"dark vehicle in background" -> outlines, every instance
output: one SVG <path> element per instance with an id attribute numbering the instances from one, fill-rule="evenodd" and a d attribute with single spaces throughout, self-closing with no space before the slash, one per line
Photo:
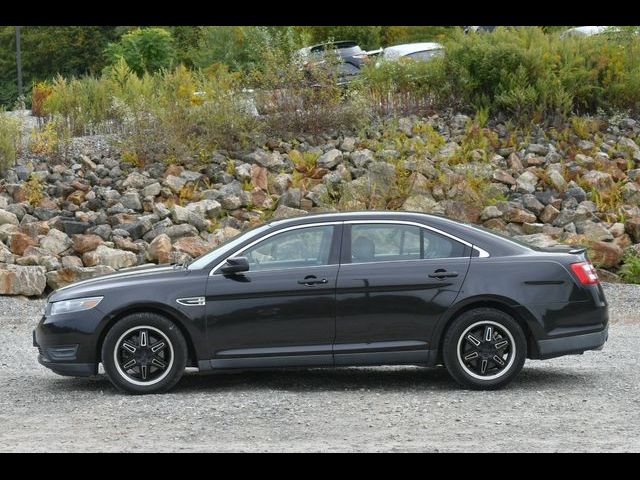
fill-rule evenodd
<path id="1" fill-rule="evenodd" d="M 361 48 L 355 41 L 336 41 L 335 42 L 319 44 L 303 48 L 296 52 L 296 58 L 301 63 L 301 67 L 308 71 L 312 71 L 312 69 L 328 65 L 335 70 L 337 77 L 338 84 L 346 84 L 355 78 L 360 72 L 361 67 L 368 61 L 368 53 Z"/>
<path id="2" fill-rule="evenodd" d="M 289 367 L 316 367 L 386 365 L 445 366 L 455 380 L 468 389 L 495 389 L 510 383 L 528 359 L 544 359 L 602 348 L 608 336 L 608 312 L 604 292 L 583 248 L 535 249 L 484 229 L 438 216 L 405 212 L 357 212 L 314 215 L 270 222 L 244 233 L 186 265 L 144 267 L 79 282 L 53 292 L 33 336 L 41 364 L 62 375 L 85 376 L 96 374 L 100 362 L 113 385 L 129 393 L 166 392 L 180 380 L 187 366 L 203 372 Z"/>

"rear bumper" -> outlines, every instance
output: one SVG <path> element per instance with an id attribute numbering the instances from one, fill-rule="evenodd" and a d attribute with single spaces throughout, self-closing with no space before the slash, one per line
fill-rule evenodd
<path id="1" fill-rule="evenodd" d="M 537 341 L 539 359 L 547 359 L 570 354 L 579 354 L 589 350 L 601 350 L 608 338 L 608 324 L 602 331 L 576 335 L 566 336 L 559 338 L 549 339 Z"/>

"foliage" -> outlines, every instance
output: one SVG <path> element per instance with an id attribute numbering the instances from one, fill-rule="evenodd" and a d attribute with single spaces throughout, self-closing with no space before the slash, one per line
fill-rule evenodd
<path id="1" fill-rule="evenodd" d="M 623 264 L 618 273 L 622 280 L 628 283 L 640 284 L 640 256 L 631 251 L 624 255 Z"/>
<path id="2" fill-rule="evenodd" d="M 20 123 L 18 120 L 7 115 L 4 111 L 0 110 L 0 171 L 3 171 L 14 164 L 17 152 L 20 145 Z"/>
<path id="3" fill-rule="evenodd" d="M 23 187 L 25 191 L 27 201 L 33 206 L 37 206 L 44 197 L 44 193 L 45 183 L 36 175 L 30 174 L 28 178 L 24 183 Z"/>
<path id="4" fill-rule="evenodd" d="M 156 72 L 164 68 L 169 68 L 175 63 L 177 52 L 174 40 L 170 31 L 162 28 L 151 27 L 136 29 L 123 35 L 118 42 L 109 43 L 105 50 L 105 54 L 114 63 L 123 58 L 129 67 L 139 75 L 149 72 Z"/>

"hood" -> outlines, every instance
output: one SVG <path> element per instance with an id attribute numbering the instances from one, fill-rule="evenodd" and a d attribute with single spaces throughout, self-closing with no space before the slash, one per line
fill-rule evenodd
<path id="1" fill-rule="evenodd" d="M 144 266 L 145 265 L 121 270 L 116 273 L 98 276 L 90 279 L 78 281 L 54 291 L 48 298 L 50 302 L 89 296 L 103 295 L 105 291 L 112 291 L 119 288 L 127 288 L 133 285 L 139 285 L 142 281 L 146 284 L 171 278 L 174 279 L 180 275 L 188 275 L 189 270 L 173 265 L 154 265 Z"/>

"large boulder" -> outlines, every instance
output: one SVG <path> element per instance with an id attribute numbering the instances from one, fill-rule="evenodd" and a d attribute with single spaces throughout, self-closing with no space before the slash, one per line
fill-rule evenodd
<path id="1" fill-rule="evenodd" d="M 72 236 L 73 246 L 74 250 L 78 253 L 83 254 L 90 251 L 94 250 L 103 243 L 103 239 L 99 235 L 91 234 L 84 235 L 82 234 L 76 234 Z"/>
<path id="2" fill-rule="evenodd" d="M 91 278 L 101 275 L 109 274 L 116 272 L 113 268 L 103 265 L 99 265 L 91 267 L 74 266 L 68 267 L 64 267 L 54 271 L 46 272 L 46 281 L 50 288 L 55 289 L 61 288 L 74 282 Z"/>
<path id="3" fill-rule="evenodd" d="M 72 241 L 67 234 L 59 230 L 55 229 L 51 229 L 47 235 L 40 240 L 40 246 L 45 249 L 57 255 L 61 254 L 73 245 Z"/>
<path id="4" fill-rule="evenodd" d="M 104 245 L 99 245 L 95 251 L 85 253 L 82 258 L 85 266 L 105 265 L 117 270 L 123 268 L 135 266 L 137 263 L 137 256 L 132 252 L 111 248 Z"/>
<path id="5" fill-rule="evenodd" d="M 171 262 L 171 255 L 172 247 L 171 238 L 165 234 L 160 234 L 153 239 L 148 248 L 146 254 L 147 259 L 150 261 L 162 264 Z M 196 237 L 184 237 L 187 238 L 198 238 Z"/>
<path id="6" fill-rule="evenodd" d="M 14 295 L 37 296 L 42 294 L 46 286 L 45 268 L 41 266 L 23 266 L 10 264 L 8 265 L 0 265 L 0 294 L 5 295 Z"/>
<path id="7" fill-rule="evenodd" d="M 178 252 L 186 253 L 192 257 L 197 257 L 211 250 L 212 245 L 206 242 L 200 237 L 184 237 L 174 242 L 173 248 Z"/>

